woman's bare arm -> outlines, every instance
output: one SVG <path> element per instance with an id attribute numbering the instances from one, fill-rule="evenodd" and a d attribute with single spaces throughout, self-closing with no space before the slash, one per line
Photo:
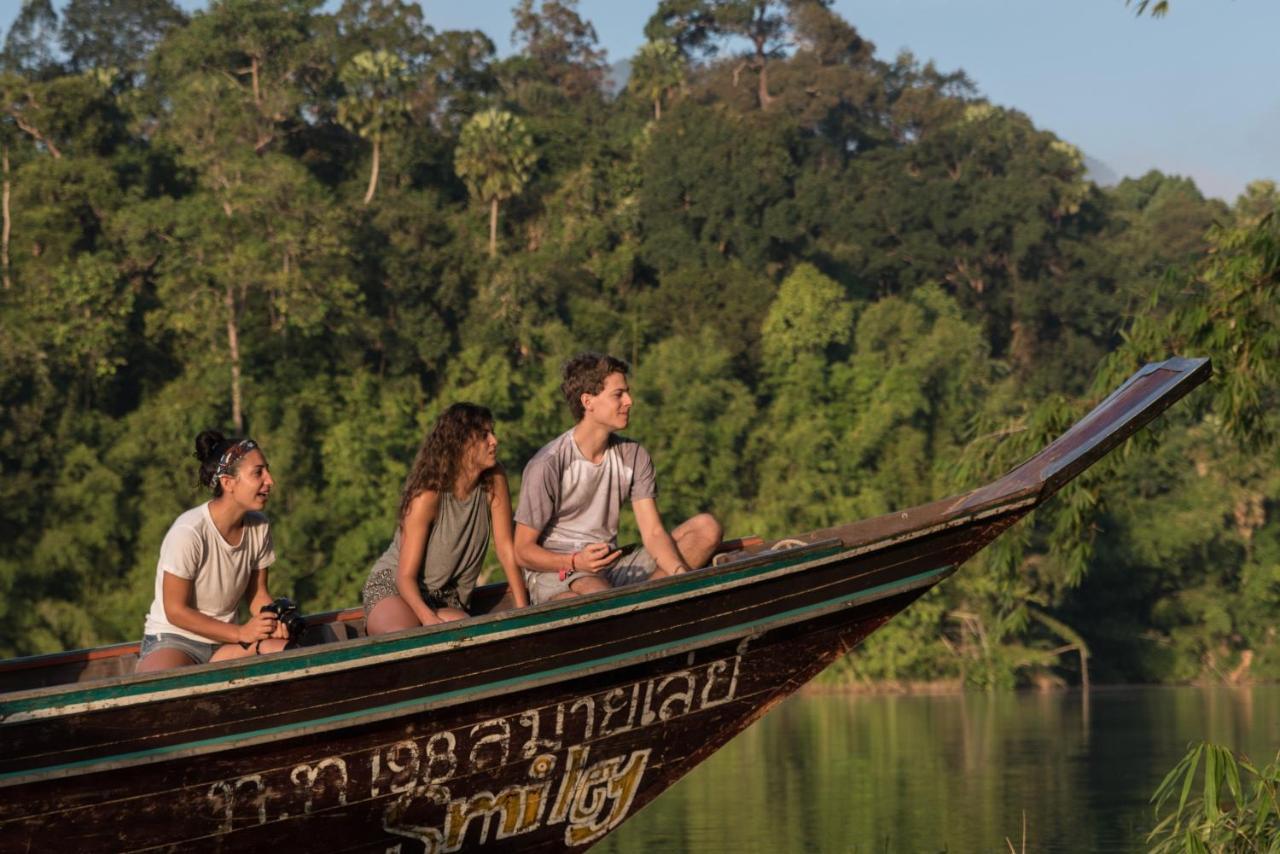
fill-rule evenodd
<path id="1" fill-rule="evenodd" d="M 529 603 L 528 594 L 522 572 L 516 561 L 515 553 L 512 508 L 508 481 L 504 471 L 500 469 L 494 475 L 493 487 L 490 497 L 491 522 L 495 550 L 505 575 L 516 607 L 527 607 Z"/>
<path id="2" fill-rule="evenodd" d="M 397 593 L 424 626 L 441 622 L 435 611 L 430 608 L 422 597 L 419 588 L 419 578 L 428 540 L 439 510 L 439 493 L 434 490 L 424 490 L 412 499 L 405 515 L 401 521 L 401 546 L 396 574 Z"/>
<path id="3" fill-rule="evenodd" d="M 162 579 L 162 597 L 166 619 L 173 625 L 212 640 L 224 643 L 250 643 L 270 637 L 277 630 L 278 622 L 274 614 L 254 611 L 247 622 L 243 624 L 227 623 L 204 614 L 191 605 L 193 585 L 192 581 L 164 571 Z"/>

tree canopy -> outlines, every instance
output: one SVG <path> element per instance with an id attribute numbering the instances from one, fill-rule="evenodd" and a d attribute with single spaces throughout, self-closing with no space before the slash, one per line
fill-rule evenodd
<path id="1" fill-rule="evenodd" d="M 834 673 L 853 680 L 958 678 L 986 686 L 1080 679 L 1079 650 L 1089 651 L 1093 679 L 1161 681 L 1279 677 L 1280 481 L 1276 474 L 1280 195 L 1261 180 L 1232 204 L 1204 197 L 1189 179 L 1154 172 L 1104 188 L 1088 180 L 1081 151 L 1015 109 L 990 104 L 963 73 L 877 50 L 821 0 L 659 0 L 626 86 L 612 91 L 594 29 L 571 0 L 520 1 L 513 16 L 515 54 L 499 59 L 487 34 L 438 29 L 408 0 L 217 0 L 188 15 L 166 0 L 32 0 L 8 26 L 0 59 L 0 400 L 0 654 L 25 654 L 134 638 L 152 592 L 158 544 L 175 515 L 202 499 L 189 444 L 206 426 L 248 431 L 266 448 L 278 486 L 270 511 L 280 559 L 273 584 L 315 610 L 353 604 L 366 571 L 392 534 L 400 484 L 425 427 L 450 402 L 470 399 L 495 411 L 502 458 L 512 474 L 570 419 L 557 393 L 559 364 L 581 349 L 609 350 L 633 363 L 634 433 L 654 453 L 668 522 L 711 509 L 734 535 L 779 535 L 897 509 L 973 487 L 1054 436 L 1140 362 L 1176 354 L 1213 356 L 1217 378 L 1130 452 L 1122 451 L 884 629 Z"/>

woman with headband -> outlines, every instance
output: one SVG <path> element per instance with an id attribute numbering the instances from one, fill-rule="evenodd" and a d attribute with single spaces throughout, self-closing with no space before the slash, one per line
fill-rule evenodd
<path id="1" fill-rule="evenodd" d="M 372 567 L 362 593 L 369 636 L 466 617 L 471 594 L 478 578 L 491 536 L 516 608 L 529 605 L 522 573 L 515 563 L 511 498 L 506 474 L 497 460 L 492 415 L 488 409 L 468 402 L 451 405 L 435 422 L 420 448 L 402 492 L 397 526 L 391 545 Z"/>
<path id="2" fill-rule="evenodd" d="M 204 431 L 195 438 L 195 456 L 200 462 L 200 482 L 212 490 L 213 498 L 181 514 L 170 527 L 161 546 L 152 605 L 146 619 L 137 672 L 148 672 L 277 651 L 286 647 L 288 633 L 274 613 L 261 608 L 272 601 L 267 584 L 267 568 L 276 560 L 267 518 L 262 514 L 274 483 L 264 454 L 252 439 L 228 439 L 216 431 Z M 251 616 L 243 625 L 235 622 L 238 603 L 247 597 Z"/>

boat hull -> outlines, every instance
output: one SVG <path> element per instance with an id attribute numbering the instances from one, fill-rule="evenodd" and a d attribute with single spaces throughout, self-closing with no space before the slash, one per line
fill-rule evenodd
<path id="1" fill-rule="evenodd" d="M 115 706 L 106 696 L 93 711 L 14 722 L 9 763 L 45 762 L 41 770 L 7 772 L 0 812 L 0 850 L 23 850 L 55 837 L 86 850 L 134 851 L 176 845 L 189 849 L 355 850 L 450 851 L 479 847 L 559 850 L 592 844 L 939 581 L 1026 511 L 1017 508 L 976 525 L 950 528 L 856 556 L 820 541 L 786 561 L 783 553 L 745 570 L 731 566 L 709 571 L 702 595 L 654 590 L 620 606 L 616 594 L 580 604 L 581 613 L 494 643 L 433 648 L 378 664 L 352 665 L 343 681 L 327 671 L 220 691 L 202 705 L 188 695 Z M 137 726 L 159 720 L 168 725 L 139 744 Z M 456 681 L 458 654 L 471 656 L 467 686 Z M 287 713 L 263 715 L 273 698 Z M 363 642 L 374 659 L 380 638 Z"/>
<path id="2" fill-rule="evenodd" d="M 4 850 L 42 849 L 53 838 L 74 850 L 130 851 L 177 845 L 184 850 L 358 851 L 563 850 L 595 842 L 923 592 L 922 588 L 800 624 L 525 692 L 518 698 L 491 698 L 436 711 L 201 756 L 177 758 L 127 771 L 111 770 L 28 786 L 4 811 L 9 815 L 20 801 L 25 816 L 7 815 L 0 836 Z"/>

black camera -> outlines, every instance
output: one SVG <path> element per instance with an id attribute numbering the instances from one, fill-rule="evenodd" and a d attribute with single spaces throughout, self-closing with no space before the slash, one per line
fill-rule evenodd
<path id="1" fill-rule="evenodd" d="M 295 642 L 299 641 L 307 626 L 305 618 L 299 613 L 298 606 L 294 601 L 286 597 L 279 597 L 272 602 L 262 606 L 260 612 L 273 612 L 287 630 L 291 641 Z"/>

